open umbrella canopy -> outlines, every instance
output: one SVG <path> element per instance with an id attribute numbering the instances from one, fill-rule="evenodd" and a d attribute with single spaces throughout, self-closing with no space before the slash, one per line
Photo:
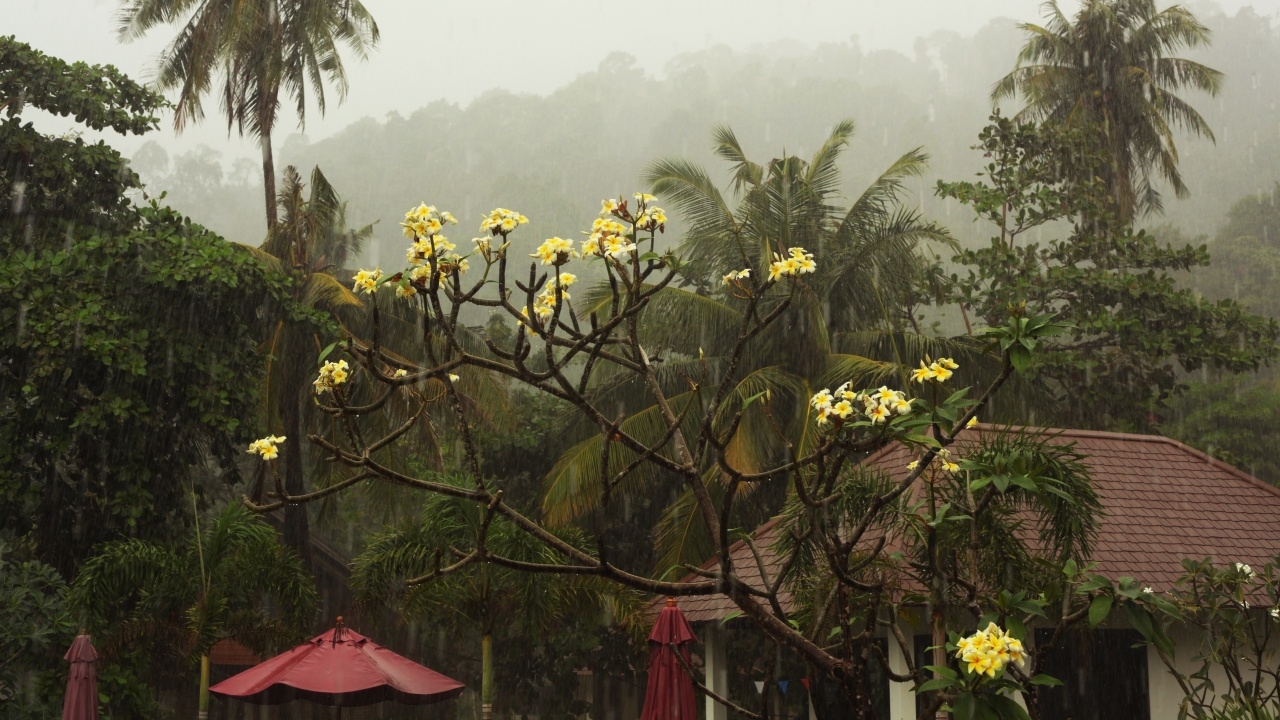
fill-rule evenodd
<path id="1" fill-rule="evenodd" d="M 697 711 L 692 682 L 683 665 L 689 664 L 689 644 L 697 639 L 685 616 L 678 607 L 674 598 L 668 598 L 666 607 L 662 610 L 648 639 L 651 650 L 646 691 L 641 720 L 696 720 Z"/>
<path id="2" fill-rule="evenodd" d="M 89 635 L 83 633 L 78 635 L 64 657 L 71 665 L 61 720 L 98 720 L 98 696 L 95 663 L 97 656 Z"/>
<path id="3" fill-rule="evenodd" d="M 337 626 L 305 643 L 211 687 L 210 692 L 223 697 L 232 697 L 255 704 L 278 704 L 300 699 L 335 707 L 355 707 L 386 701 L 415 705 L 431 704 L 455 697 L 465 688 L 463 684 L 418 664 L 378 645 L 367 638 L 346 628 L 340 618 Z"/>

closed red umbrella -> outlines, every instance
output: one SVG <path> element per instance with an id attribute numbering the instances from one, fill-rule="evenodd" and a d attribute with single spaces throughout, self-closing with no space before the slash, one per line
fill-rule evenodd
<path id="1" fill-rule="evenodd" d="M 71 664 L 61 720 L 98 720 L 98 696 L 95 663 L 97 656 L 89 635 L 81 633 L 75 639 L 64 657 Z"/>
<path id="2" fill-rule="evenodd" d="M 386 701 L 415 705 L 435 703 L 455 697 L 464 690 L 463 684 L 405 658 L 346 628 L 339 617 L 337 626 L 305 643 L 211 687 L 210 692 L 223 697 L 232 697 L 255 704 L 278 704 L 300 699 L 339 708 L 361 706 Z"/>
<path id="3" fill-rule="evenodd" d="M 651 650 L 646 691 L 641 720 L 696 720 L 696 704 L 692 682 L 683 666 L 690 661 L 689 644 L 697 639 L 685 617 L 678 607 L 674 598 L 668 598 L 666 607 L 662 610 L 648 639 Z"/>

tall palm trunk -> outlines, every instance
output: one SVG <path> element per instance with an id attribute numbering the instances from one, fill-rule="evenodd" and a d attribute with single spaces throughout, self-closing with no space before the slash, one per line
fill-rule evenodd
<path id="1" fill-rule="evenodd" d="M 492 635 L 490 630 L 486 629 L 482 635 L 482 664 L 481 697 L 482 720 L 491 720 L 494 695 L 494 675 L 492 649 Z"/>
<path id="2" fill-rule="evenodd" d="M 267 228 L 268 232 L 274 228 L 278 219 L 278 199 L 276 195 L 276 187 L 272 141 L 272 134 L 278 98 L 278 89 L 270 87 L 271 83 L 264 83 L 259 106 L 259 116 L 257 124 L 262 161 Z"/>
<path id="3" fill-rule="evenodd" d="M 207 720 L 208 716 L 209 698 L 210 668 L 210 657 L 206 654 L 201 655 L 200 680 L 200 685 L 198 707 L 198 720 Z"/>
<path id="4" fill-rule="evenodd" d="M 267 229 L 269 230 L 275 227 L 278 218 L 274 164 L 270 133 L 265 131 L 259 139 L 261 147 Z"/>
<path id="5" fill-rule="evenodd" d="M 303 437 L 301 426 L 300 393 L 296 382 L 291 377 L 286 382 L 281 396 L 280 414 L 287 442 L 284 443 L 285 489 L 289 495 L 299 495 L 305 492 L 302 449 Z M 284 536 L 285 543 L 296 552 L 305 567 L 314 574 L 310 549 L 309 523 L 305 505 L 287 505 L 285 509 Z"/>

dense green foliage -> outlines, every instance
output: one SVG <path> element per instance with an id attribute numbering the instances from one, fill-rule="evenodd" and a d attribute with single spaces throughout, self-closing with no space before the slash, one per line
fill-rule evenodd
<path id="1" fill-rule="evenodd" d="M 575 698 L 577 669 L 591 664 L 601 645 L 601 627 L 634 614 L 640 599 L 619 587 L 593 579 L 523 571 L 484 563 L 459 569 L 452 566 L 467 554 L 478 552 L 482 526 L 489 528 L 484 548 L 527 563 L 555 563 L 557 555 L 503 518 L 495 518 L 467 500 L 436 495 L 421 500 L 421 517 L 373 536 L 353 565 L 353 587 L 362 601 L 370 606 L 391 601 L 403 616 L 427 629 L 442 628 L 452 637 L 473 637 L 479 645 L 466 654 L 480 660 L 459 666 L 479 688 L 483 702 L 494 703 L 498 712 L 576 714 L 585 710 Z M 561 534 L 576 545 L 585 544 L 580 532 L 570 527 Z M 443 482 L 458 483 L 457 478 L 442 478 Z"/>
<path id="2" fill-rule="evenodd" d="M 134 539 L 114 541 L 100 546 L 97 553 L 85 562 L 67 597 L 71 616 L 92 633 L 104 660 L 142 671 L 154 683 L 192 678 L 192 671 L 217 640 L 230 637 L 263 656 L 280 652 L 306 637 L 316 620 L 317 595 L 308 570 L 294 553 L 283 545 L 274 528 L 239 504 L 228 505 L 201 533 L 159 544 Z"/>
<path id="3" fill-rule="evenodd" d="M 1208 247 L 1213 263 L 1193 271 L 1192 283 L 1195 289 L 1209 297 L 1231 298 L 1260 314 L 1280 319 L 1280 294 L 1275 291 L 1280 265 L 1280 206 L 1276 203 L 1280 195 L 1280 183 L 1268 191 L 1261 191 L 1241 198 L 1233 204 L 1227 213 L 1225 225 L 1218 230 Z"/>
<path id="4" fill-rule="evenodd" d="M 1188 443 L 1258 478 L 1274 484 L 1280 483 L 1280 462 L 1274 450 L 1280 440 L 1280 395 L 1277 391 L 1274 379 L 1259 380 L 1247 375 L 1231 375 L 1214 382 L 1193 382 L 1184 394 L 1172 402 L 1166 420 L 1160 427 L 1161 433 Z"/>
<path id="5" fill-rule="evenodd" d="M 182 522 L 174 516 L 192 468 L 211 459 L 226 472 L 253 422 L 261 357 L 255 347 L 254 311 L 263 298 L 284 285 L 264 274 L 257 260 L 157 202 L 134 208 L 127 194 L 138 182 L 122 157 L 105 144 L 42 136 L 17 115 L 22 103 L 10 96 L 7 111 L 11 116 L 0 128 L 0 195 L 16 199 L 0 210 L 0 284 L 8 290 L 0 300 L 0 500 L 0 526 L 19 536 L 32 534 L 39 556 L 68 574 L 96 542 L 121 536 L 161 538 Z M 0 41 L 0 85 L 35 107 L 73 114 L 92 128 L 115 127 L 139 133 L 152 126 L 160 99 L 109 69 L 62 64 L 8 38 Z"/>
<path id="6" fill-rule="evenodd" d="M 996 116 L 975 147 L 990 159 L 978 182 L 939 183 L 939 193 L 972 207 L 978 217 L 994 225 L 999 232 L 985 249 L 965 251 L 955 258 L 964 268 L 950 277 L 950 297 L 988 324 L 999 323 L 1011 307 L 1024 303 L 1029 313 L 1054 313 L 1074 327 L 1070 334 L 1041 347 L 1029 375 L 1055 403 L 1046 416 L 1021 409 L 1036 422 L 1064 423 L 1072 427 L 1146 429 L 1158 423 L 1169 398 L 1185 385 L 1184 374 L 1205 367 L 1237 372 L 1254 370 L 1276 357 L 1277 323 L 1253 314 L 1234 300 L 1209 300 L 1178 284 L 1176 275 L 1209 263 L 1206 247 L 1163 245 L 1151 234 L 1112 220 L 1116 204 L 1102 182 L 1080 182 L 1076 178 L 1097 176 L 1089 169 L 1107 161 L 1089 149 L 1089 133 L 1021 124 Z M 1053 222 L 1066 224 L 1062 235 L 1041 243 L 1031 241 L 1033 231 L 1057 232 Z"/>
<path id="7" fill-rule="evenodd" d="M 29 549 L 11 547 L 0 540 L 0 704 L 10 709 L 20 705 L 22 710 L 6 713 L 6 720 L 27 716 L 36 717 L 55 711 L 45 694 L 21 687 L 23 670 L 32 667 L 45 669 L 43 675 L 57 677 L 57 673 L 49 672 L 74 630 L 65 613 L 66 584 L 54 568 L 30 557 Z"/>

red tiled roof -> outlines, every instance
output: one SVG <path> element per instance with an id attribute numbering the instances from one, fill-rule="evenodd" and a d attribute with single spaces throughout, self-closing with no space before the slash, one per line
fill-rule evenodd
<path id="1" fill-rule="evenodd" d="M 722 619 L 739 609 L 726 595 L 716 594 L 678 598 L 678 605 L 690 622 L 699 622 Z M 771 583 L 775 578 L 780 560 L 772 549 L 778 537 L 776 531 L 780 518 L 775 518 L 758 527 L 753 534 L 753 541 L 760 555 Z M 749 547 L 740 541 L 731 546 L 732 558 L 737 576 L 753 587 L 763 587 L 759 566 Z M 790 607 L 791 594 L 784 588 L 779 590 L 779 602 L 785 608 Z M 714 569 L 718 566 L 714 559 L 700 566 L 704 569 Z M 699 579 L 695 574 L 684 578 L 688 581 Z"/>
<path id="2" fill-rule="evenodd" d="M 216 642 L 210 649 L 209 656 L 211 664 L 218 665 L 243 666 L 252 666 L 261 663 L 262 659 L 242 644 L 233 639 L 225 638 Z"/>
<path id="3" fill-rule="evenodd" d="M 1089 471 L 1104 510 L 1092 557 L 1097 572 L 1112 578 L 1128 576 L 1157 589 L 1168 589 L 1182 573 L 1181 560 L 1211 558 L 1218 564 L 1240 562 L 1260 566 L 1280 552 L 1280 490 L 1182 443 L 1160 436 L 1074 430 L 1030 430 L 1041 434 L 1058 444 L 1074 443 Z M 738 609 L 724 594 L 681 599 L 680 604 L 691 622 L 719 619 Z M 911 452 L 903 445 L 892 445 L 872 455 L 863 463 L 878 466 L 892 476 L 904 477 Z M 749 548 L 739 542 L 732 547 L 733 560 L 743 580 L 758 584 L 759 574 Z M 775 538 L 776 519 L 760 527 L 753 536 L 768 569 L 774 570 L 778 561 L 769 550 Z M 953 448 L 960 456 L 993 426 L 982 425 L 963 435 Z"/>

